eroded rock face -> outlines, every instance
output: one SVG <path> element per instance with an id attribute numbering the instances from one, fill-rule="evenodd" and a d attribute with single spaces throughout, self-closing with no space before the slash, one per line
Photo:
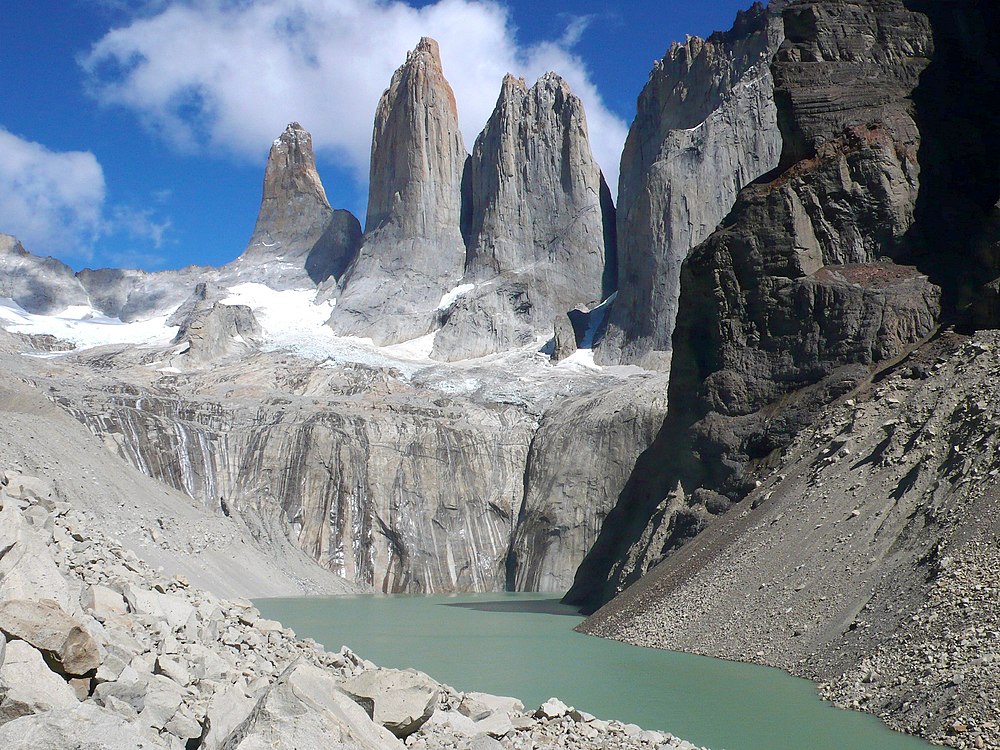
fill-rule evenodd
<path id="1" fill-rule="evenodd" d="M 182 354 L 187 361 L 193 363 L 209 362 L 224 357 L 243 355 L 257 348 L 263 338 L 263 331 L 251 308 L 241 305 L 225 305 L 207 298 L 196 302 L 188 314 L 184 317 L 174 341 L 179 344 L 188 344 Z M 204 285 L 199 285 L 199 289 L 204 295 Z"/>
<path id="2" fill-rule="evenodd" d="M 618 198 L 619 294 L 612 311 L 608 332 L 597 352 L 598 361 L 606 363 L 638 363 L 663 371 L 667 370 L 679 294 L 680 266 L 692 248 L 706 239 L 730 210 L 741 187 L 777 166 L 781 147 L 769 62 L 783 37 L 779 3 L 773 0 L 767 10 L 759 3 L 738 18 L 732 31 L 703 40 L 693 36 L 683 44 L 675 44 L 654 68 L 638 102 L 638 111 L 624 149 Z"/>
<path id="3" fill-rule="evenodd" d="M 508 585 L 519 591 L 565 592 L 571 587 L 576 569 L 597 538 L 605 518 L 613 508 L 640 454 L 653 442 L 666 414 L 666 378 L 657 377 L 615 388 L 604 393 L 568 399 L 553 406 L 545 414 L 533 438 L 525 472 L 525 494 L 508 560 Z"/>
<path id="4" fill-rule="evenodd" d="M 439 405 L 410 397 L 382 379 L 332 379 L 325 387 L 342 392 L 321 406 L 310 400 L 308 412 L 281 403 L 251 405 L 146 394 L 138 398 L 97 397 L 88 405 L 77 404 L 69 408 L 90 427 L 116 441 L 123 456 L 154 477 L 223 512 L 239 516 L 256 528 L 274 515 L 275 527 L 286 528 L 304 552 L 330 570 L 388 593 L 504 590 L 505 560 L 523 490 L 524 462 L 536 421 L 516 407 L 496 408 L 438 398 Z"/>
<path id="5" fill-rule="evenodd" d="M 639 462 L 599 541 L 580 570 L 570 599 L 592 607 L 601 602 L 702 530 L 716 512 L 741 499 L 756 485 L 758 466 L 814 419 L 820 408 L 865 380 L 878 365 L 910 350 L 935 331 L 940 313 L 940 289 L 916 268 L 891 261 L 906 258 L 906 232 L 911 228 L 919 185 L 916 155 L 919 140 L 910 97 L 933 50 L 927 17 L 907 10 L 900 0 L 862 6 L 846 2 L 798 2 L 784 11 L 790 30 L 774 64 L 787 167 L 771 180 L 745 188 L 723 227 L 693 251 L 683 267 L 666 422 L 652 450 Z M 841 101 L 848 103 L 824 117 L 818 108 L 795 103 Z M 804 13 L 812 20 L 799 25 Z"/>
<path id="6" fill-rule="evenodd" d="M 361 243 L 361 226 L 349 211 L 332 210 L 317 171 L 311 134 L 297 123 L 291 123 L 272 145 L 265 172 L 261 207 L 253 234 L 240 260 L 229 266 L 230 271 L 246 276 L 246 281 L 253 281 L 279 287 L 311 282 L 318 285 L 332 276 L 339 278 L 354 258 Z"/>
<path id="7" fill-rule="evenodd" d="M 424 37 L 396 73 L 378 105 L 372 147 L 370 190 L 364 243 L 356 261 L 344 278 L 344 289 L 329 323 L 337 333 L 371 337 L 377 344 L 392 344 L 430 333 L 437 321 L 437 307 L 443 296 L 459 282 L 465 267 L 465 245 L 461 231 L 463 176 L 468 155 L 458 124 L 458 114 L 454 94 L 444 76 L 437 42 Z"/>
<path id="8" fill-rule="evenodd" d="M 529 89 L 524 80 L 508 75 L 503 82 L 496 108 L 474 147 L 470 163 L 471 218 L 468 229 L 468 253 L 465 282 L 478 285 L 446 313 L 444 324 L 436 339 L 433 357 L 450 361 L 502 351 L 532 340 L 539 334 L 550 334 L 553 318 L 581 304 L 592 305 L 611 292 L 603 288 L 607 255 L 614 263 L 614 211 L 610 193 L 591 152 L 583 104 L 560 76 L 549 72 Z M 521 291 L 521 295 L 510 294 L 511 287 Z"/>
<path id="9" fill-rule="evenodd" d="M 88 304 L 87 293 L 75 276 L 70 267 L 54 258 L 42 258 L 29 253 L 16 238 L 0 233 L 0 297 L 10 298 L 27 311 L 38 314 L 51 314 L 59 312 L 70 306 Z"/>

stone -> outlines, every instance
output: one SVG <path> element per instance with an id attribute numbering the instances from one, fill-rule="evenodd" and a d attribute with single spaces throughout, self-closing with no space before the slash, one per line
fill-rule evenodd
<path id="1" fill-rule="evenodd" d="M 372 717 L 374 722 L 388 729 L 396 737 L 405 738 L 417 731 L 433 714 L 437 705 L 440 686 L 424 674 L 414 671 L 401 671 L 385 669 L 375 669 L 344 680 L 341 684 L 341 689 L 363 705 L 373 704 Z"/>
<path id="2" fill-rule="evenodd" d="M 39 478 L 16 473 L 10 472 L 6 474 L 7 481 L 5 492 L 14 499 L 25 500 L 35 503 L 45 503 L 49 504 L 53 503 L 54 492 L 51 485 L 46 481 Z"/>
<path id="3" fill-rule="evenodd" d="M 535 711 L 534 716 L 540 719 L 554 720 L 568 715 L 573 709 L 568 706 L 557 698 L 551 698 L 545 702 Z"/>
<path id="4" fill-rule="evenodd" d="M 591 152 L 583 103 L 559 75 L 547 72 L 529 89 L 523 79 L 505 76 L 495 110 L 475 143 L 469 165 L 470 186 L 465 199 L 471 203 L 465 283 L 474 287 L 443 312 L 444 322 L 435 339 L 432 356 L 448 362 L 501 352 L 552 333 L 552 321 L 578 305 L 597 304 L 613 291 L 613 283 L 605 277 L 614 273 L 615 245 L 615 214 L 610 192 Z"/>
<path id="5" fill-rule="evenodd" d="M 500 750 L 504 747 L 499 741 L 489 736 L 480 736 L 472 738 L 464 747 L 468 750 Z"/>
<path id="6" fill-rule="evenodd" d="M 604 340 L 597 346 L 596 361 L 605 364 L 631 363 L 667 372 L 680 290 L 680 265 L 693 248 L 708 238 L 732 207 L 741 187 L 778 166 L 782 142 L 778 124 L 770 62 L 783 38 L 781 3 L 772 1 L 767 9 L 760 2 L 738 17 L 731 31 L 674 44 L 661 61 L 657 62 L 638 100 L 638 110 L 623 151 L 618 202 L 618 291 Z"/>
<path id="7" fill-rule="evenodd" d="M 206 750 L 218 750 L 229 735 L 250 716 L 257 702 L 254 698 L 248 697 L 240 684 L 227 684 L 216 689 L 212 696 L 206 712 L 207 726 L 202 746 Z"/>
<path id="8" fill-rule="evenodd" d="M 576 334 L 572 323 L 567 315 L 557 315 L 553 325 L 554 332 L 553 337 L 553 347 L 551 356 L 552 362 L 559 362 L 573 355 L 578 349 Z"/>
<path id="9" fill-rule="evenodd" d="M 329 323 L 337 334 L 370 337 L 378 344 L 385 345 L 413 339 L 431 332 L 437 323 L 436 305 L 443 296 L 457 285 L 464 271 L 466 250 L 461 228 L 463 177 L 468 156 L 459 126 L 456 99 L 444 76 L 437 41 L 424 37 L 395 73 L 377 108 L 373 136 L 369 196 L 365 238 L 356 260 L 342 280 L 343 289 Z"/>
<path id="10" fill-rule="evenodd" d="M 0 603 L 0 629 L 7 637 L 20 639 L 51 655 L 66 675 L 82 676 L 97 669 L 100 663 L 100 653 L 98 645 L 83 625 L 65 612 L 56 601 L 7 600 Z"/>
<path id="11" fill-rule="evenodd" d="M 81 606 L 95 617 L 99 622 L 103 622 L 110 617 L 125 615 L 128 611 L 124 598 L 119 592 L 102 585 L 93 585 L 85 589 L 81 597 Z"/>
<path id="12" fill-rule="evenodd" d="M 4 662 L 0 670 L 0 725 L 22 716 L 58 708 L 66 708 L 78 704 L 78 699 L 73 690 L 66 682 L 47 667 L 40 651 L 23 641 L 12 641 L 7 644 Z"/>
<path id="13" fill-rule="evenodd" d="M 183 598 L 155 592 L 140 588 L 132 584 L 127 584 L 124 593 L 124 597 L 132 613 L 147 615 L 162 619 L 175 631 L 182 629 L 194 624 L 196 613 L 195 607 Z"/>
<path id="14" fill-rule="evenodd" d="M 148 732 L 112 712 L 89 703 L 62 707 L 31 716 L 26 716 L 0 726 L 0 746 L 20 750 L 150 750 L 170 747 L 155 735 Z"/>
<path id="15" fill-rule="evenodd" d="M 146 726 L 158 729 L 164 729 L 174 716 L 181 705 L 183 698 L 183 692 L 180 686 L 172 680 L 160 675 L 152 675 L 145 683 L 142 708 L 139 714 L 139 721 Z"/>
<path id="16" fill-rule="evenodd" d="M 274 750 L 298 750 L 309 747 L 329 747 L 333 742 L 364 750 L 402 750 L 405 746 L 388 731 L 373 722 L 363 708 L 339 689 L 336 681 L 326 672 L 310 665 L 300 662 L 290 666 L 265 692 L 246 719 L 239 724 L 220 745 L 220 750 L 255 750 L 264 747 Z"/>
<path id="17" fill-rule="evenodd" d="M 179 661 L 158 655 L 154 672 L 156 674 L 161 674 L 167 677 L 183 687 L 191 684 L 191 677 L 186 667 Z"/>

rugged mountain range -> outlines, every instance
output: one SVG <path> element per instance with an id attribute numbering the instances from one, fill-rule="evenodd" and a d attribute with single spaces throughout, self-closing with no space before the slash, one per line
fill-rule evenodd
<path id="1" fill-rule="evenodd" d="M 258 227 L 242 257 L 221 269 L 80 272 L 30 254 L 10 237 L 0 240 L 0 292 L 34 314 L 86 306 L 124 322 L 161 315 L 170 335 L 145 348 L 112 345 L 40 359 L 17 354 L 68 348 L 50 338 L 4 336 L 0 345 L 8 372 L 67 411 L 136 469 L 193 498 L 203 511 L 245 531 L 256 550 L 290 543 L 327 570 L 383 591 L 566 590 L 569 600 L 593 612 L 586 630 L 630 641 L 768 663 L 824 681 L 826 694 L 956 747 L 998 747 L 996 645 L 993 414 L 1000 412 L 993 381 L 1000 285 L 1000 153 L 991 145 L 1000 127 L 1000 9 L 983 3 L 905 0 L 792 0 L 748 9 L 730 31 L 676 45 L 653 67 L 624 151 L 617 212 L 588 146 L 583 106 L 558 75 L 503 81 L 496 109 L 469 155 L 435 42 L 423 39 L 396 73 L 377 110 L 367 226 L 328 205 L 306 132 L 293 123 L 271 148 Z M 305 344 L 279 327 L 275 311 L 298 294 L 309 298 L 302 317 L 321 320 Z M 244 288 L 251 281 L 286 295 L 280 304 L 256 304 Z M 556 366 L 546 352 L 569 355 L 579 345 L 585 351 Z"/>

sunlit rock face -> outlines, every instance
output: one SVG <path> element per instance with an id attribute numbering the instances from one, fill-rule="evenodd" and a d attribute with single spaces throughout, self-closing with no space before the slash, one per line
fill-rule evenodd
<path id="1" fill-rule="evenodd" d="M 376 111 L 371 161 L 370 188 L 364 243 L 357 259 L 343 279 L 343 291 L 329 323 L 337 333 L 373 338 L 377 344 L 391 344 L 415 338 L 431 332 L 437 324 L 437 308 L 443 296 L 459 283 L 464 271 L 466 250 L 461 230 L 462 184 L 468 154 L 458 124 L 458 113 L 454 94 L 444 75 L 436 41 L 424 37 L 395 74 Z"/>
<path id="2" fill-rule="evenodd" d="M 549 72 L 529 89 L 524 80 L 508 75 L 503 82 L 496 108 L 472 151 L 466 195 L 468 255 L 464 282 L 475 286 L 445 311 L 443 327 L 435 339 L 434 358 L 454 360 L 489 354 L 533 342 L 540 335 L 551 336 L 554 319 L 581 305 L 591 306 L 604 298 L 608 265 L 614 265 L 614 211 L 609 190 L 591 152 L 583 103 L 560 76 Z"/>
<path id="3" fill-rule="evenodd" d="M 262 283 L 279 288 L 319 284 L 331 277 L 340 278 L 354 258 L 362 240 L 360 224 L 349 211 L 331 209 L 317 170 L 311 134 L 297 123 L 291 123 L 272 144 L 265 172 L 260 210 L 253 234 L 240 260 L 227 268 L 241 280 Z"/>
<path id="4" fill-rule="evenodd" d="M 778 165 L 781 147 L 770 62 L 783 37 L 779 2 L 771 2 L 768 10 L 758 3 L 739 16 L 732 30 L 703 39 L 691 36 L 684 44 L 675 44 L 654 68 L 638 102 L 638 110 L 623 152 L 618 202 L 619 294 L 612 311 L 608 332 L 598 350 L 597 359 L 603 363 L 635 363 L 666 371 L 677 310 L 681 264 L 693 247 L 706 239 L 732 208 L 740 188 Z"/>

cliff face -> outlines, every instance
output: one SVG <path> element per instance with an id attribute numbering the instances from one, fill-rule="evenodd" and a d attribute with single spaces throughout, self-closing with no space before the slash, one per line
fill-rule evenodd
<path id="1" fill-rule="evenodd" d="M 458 113 L 454 95 L 443 74 L 438 43 L 425 37 L 408 56 L 406 63 L 397 70 L 377 109 L 372 148 L 370 188 L 365 239 L 358 257 L 343 281 L 343 291 L 329 323 L 337 333 L 371 337 L 378 344 L 396 343 L 428 334 L 437 322 L 437 306 L 444 295 L 460 282 L 465 263 L 465 245 L 461 230 L 463 176 L 468 156 L 458 125 Z"/>
<path id="2" fill-rule="evenodd" d="M 814 419 L 821 406 L 858 385 L 877 365 L 907 352 L 935 330 L 940 312 L 940 289 L 915 267 L 894 264 L 890 258 L 904 259 L 919 188 L 918 137 L 911 97 L 933 51 L 931 27 L 925 15 L 907 10 L 899 0 L 861 4 L 845 2 L 797 2 L 785 9 L 786 37 L 773 66 L 784 143 L 783 171 L 744 190 L 724 226 L 691 253 L 683 268 L 666 423 L 654 446 L 639 464 L 593 550 L 579 572 L 570 600 L 590 606 L 601 603 L 693 536 L 754 487 L 767 459 Z"/>
<path id="3" fill-rule="evenodd" d="M 321 283 L 331 276 L 340 277 L 354 258 L 361 243 L 361 225 L 348 211 L 331 209 L 316 168 L 311 134 L 296 123 L 291 123 L 272 145 L 266 167 L 261 205 L 254 232 L 241 258 L 228 267 L 235 274 L 245 271 L 246 280 L 269 284 L 274 287 Z"/>
<path id="4" fill-rule="evenodd" d="M 302 551 L 330 571 L 388 593 L 524 590 L 565 591 L 639 454 L 651 440 L 662 417 L 662 384 L 653 382 L 607 385 L 563 383 L 559 388 L 590 390 L 587 396 L 557 399 L 541 416 L 522 405 L 478 401 L 421 389 L 396 379 L 391 372 L 360 367 L 332 369 L 262 353 L 245 354 L 237 361 L 218 358 L 232 351 L 232 331 L 239 331 L 239 309 L 205 305 L 192 316 L 182 339 L 191 342 L 191 354 L 169 360 L 184 376 L 163 375 L 154 383 L 115 378 L 96 389 L 80 387 L 113 360 L 121 373 L 126 354 L 80 354 L 81 370 L 68 378 L 45 381 L 56 401 L 138 470 L 195 499 L 204 507 L 237 518 L 262 535 L 286 534 Z M 196 370 L 188 360 L 202 361 L 213 355 L 212 369 Z M 632 403 L 637 389 L 650 396 L 649 403 Z"/>
<path id="5" fill-rule="evenodd" d="M 614 213 L 609 191 L 590 150 L 584 106 L 559 75 L 548 73 L 529 89 L 523 79 L 506 76 L 495 110 L 475 145 L 470 163 L 468 249 L 464 282 L 475 286 L 448 309 L 434 347 L 435 359 L 456 360 L 493 353 L 534 341 L 539 334 L 551 334 L 553 319 L 582 304 L 590 305 L 603 300 L 606 244 L 614 242 Z"/>
<path id="6" fill-rule="evenodd" d="M 680 265 L 693 247 L 706 239 L 732 207 L 741 187 L 777 166 L 781 147 L 769 63 L 783 37 L 779 3 L 773 2 L 767 11 L 759 4 L 739 16 L 733 30 L 704 40 L 694 37 L 672 47 L 663 60 L 657 63 L 638 101 L 638 110 L 623 153 L 617 212 L 619 247 L 619 294 L 612 311 L 608 331 L 596 354 L 602 363 L 639 363 L 662 371 L 668 368 L 679 291 Z"/>

